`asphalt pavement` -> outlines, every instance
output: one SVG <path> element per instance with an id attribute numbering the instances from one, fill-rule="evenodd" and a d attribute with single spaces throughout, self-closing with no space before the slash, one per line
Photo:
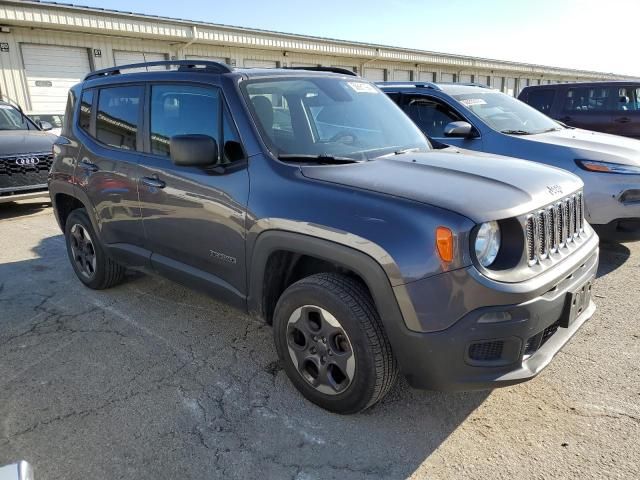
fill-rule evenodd
<path id="1" fill-rule="evenodd" d="M 34 465 L 37 480 L 70 479 L 351 479 L 454 478 L 565 479 L 640 478 L 640 243 L 601 245 L 601 266 L 594 289 L 598 310 L 540 376 L 524 384 L 489 392 L 445 393 L 412 390 L 402 379 L 383 402 L 362 414 L 341 417 L 324 411 L 300 397 L 278 365 L 271 328 L 201 294 L 159 278 L 132 274 L 123 285 L 104 291 L 90 291 L 77 280 L 67 259 L 63 237 L 55 222 L 50 204 L 36 200 L 0 205 L 0 466 L 24 458 Z"/>

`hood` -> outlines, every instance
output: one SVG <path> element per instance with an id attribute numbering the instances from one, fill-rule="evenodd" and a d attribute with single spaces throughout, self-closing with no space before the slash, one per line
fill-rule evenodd
<path id="1" fill-rule="evenodd" d="M 564 129 L 561 130 L 528 136 L 524 135 L 517 137 L 522 140 L 556 145 L 573 149 L 573 159 L 580 159 L 597 160 L 630 165 L 640 166 L 640 140 L 625 137 L 578 129 Z"/>
<path id="2" fill-rule="evenodd" d="M 49 152 L 52 150 L 52 146 L 56 139 L 55 136 L 43 131 L 35 130 L 2 130 L 0 133 L 0 156 L 34 153 Z"/>
<path id="3" fill-rule="evenodd" d="M 446 209 L 463 215 L 477 223 L 513 217 L 532 211 L 582 187 L 582 181 L 574 175 L 563 170 L 523 160 L 486 154 L 478 155 L 449 149 L 422 153 L 408 153 L 355 164 L 324 166 L 302 166 L 301 171 L 305 177 L 396 196 Z"/>

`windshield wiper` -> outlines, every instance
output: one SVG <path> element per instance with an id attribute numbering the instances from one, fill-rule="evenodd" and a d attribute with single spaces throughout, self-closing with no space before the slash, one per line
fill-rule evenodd
<path id="1" fill-rule="evenodd" d="M 317 155 L 309 154 L 280 154 L 277 158 L 283 161 L 301 163 L 310 162 L 330 164 L 338 164 L 359 163 L 363 160 L 357 160 L 352 158 L 328 155 L 324 154 Z"/>
<path id="2" fill-rule="evenodd" d="M 508 130 L 501 130 L 500 133 L 512 135 L 530 135 L 533 133 L 532 132 L 521 130 L 512 130 L 506 129 Z"/>

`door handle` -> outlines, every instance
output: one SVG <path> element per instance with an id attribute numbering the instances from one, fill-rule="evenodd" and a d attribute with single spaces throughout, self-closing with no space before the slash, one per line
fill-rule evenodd
<path id="1" fill-rule="evenodd" d="M 619 123 L 627 123 L 631 122 L 631 119 L 627 117 L 620 117 L 613 120 Z"/>
<path id="2" fill-rule="evenodd" d="M 142 183 L 148 187 L 161 189 L 165 187 L 166 185 L 167 184 L 156 176 L 153 177 L 142 177 Z"/>
<path id="3" fill-rule="evenodd" d="M 100 168 L 95 164 L 90 162 L 87 158 L 83 158 L 80 163 L 79 165 L 81 168 L 89 173 L 97 172 Z"/>

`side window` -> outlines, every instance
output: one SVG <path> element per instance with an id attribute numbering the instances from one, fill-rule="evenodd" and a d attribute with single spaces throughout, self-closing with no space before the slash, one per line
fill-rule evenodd
<path id="1" fill-rule="evenodd" d="M 80 109 L 79 116 L 79 127 L 84 130 L 88 133 L 90 133 L 90 126 L 92 109 L 93 101 L 93 90 L 86 90 L 82 92 Z"/>
<path id="2" fill-rule="evenodd" d="M 534 108 L 545 114 L 549 114 L 551 110 L 555 96 L 555 90 L 551 89 L 533 89 L 529 91 L 528 96 L 527 103 Z"/>
<path id="3" fill-rule="evenodd" d="M 207 135 L 214 139 L 220 144 L 220 99 L 218 89 L 187 85 L 154 85 L 151 89 L 150 122 L 151 141 L 150 146 L 153 154 L 170 157 L 170 140 L 173 135 L 200 134 Z"/>
<path id="4" fill-rule="evenodd" d="M 444 137 L 444 129 L 450 122 L 463 120 L 463 118 L 450 108 L 434 99 L 416 97 L 409 99 L 405 105 L 404 110 L 419 128 L 430 137 L 439 138 Z"/>
<path id="5" fill-rule="evenodd" d="M 640 110 L 640 106 L 638 103 L 638 94 L 640 89 L 632 86 L 622 87 L 618 89 L 616 102 L 615 110 L 620 111 L 636 111 Z"/>
<path id="6" fill-rule="evenodd" d="M 591 112 L 600 112 L 610 110 L 610 100 L 612 92 L 612 88 L 608 87 L 580 87 L 576 88 L 571 88 L 567 90 L 567 94 L 564 105 L 564 111 L 569 112 L 576 112 L 580 113 Z M 618 89 L 615 89 L 614 95 Z"/>
<path id="7" fill-rule="evenodd" d="M 139 116 L 144 90 L 142 86 L 122 86 L 101 89 L 99 93 L 96 121 L 96 136 L 97 140 L 109 146 L 127 150 L 136 150 Z"/>

